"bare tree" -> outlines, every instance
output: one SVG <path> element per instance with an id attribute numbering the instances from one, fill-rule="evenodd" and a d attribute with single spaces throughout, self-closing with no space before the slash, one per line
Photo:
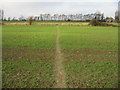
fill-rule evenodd
<path id="1" fill-rule="evenodd" d="M 14 18 L 13 16 L 12 21 L 15 21 L 15 17 Z"/>
<path id="2" fill-rule="evenodd" d="M 2 21 L 4 17 L 4 10 L 2 10 Z"/>
<path id="3" fill-rule="evenodd" d="M 38 16 L 36 16 L 32 19 L 34 19 L 34 21 L 38 21 Z"/>
<path id="4" fill-rule="evenodd" d="M 0 8 L 0 22 L 2 19 L 2 10 Z"/>
<path id="5" fill-rule="evenodd" d="M 32 26 L 33 18 L 31 15 L 28 20 L 30 26 L 31 24 Z"/>
<path id="6" fill-rule="evenodd" d="M 8 21 L 12 20 L 11 19 L 11 17 L 8 17 Z"/>
<path id="7" fill-rule="evenodd" d="M 4 16 L 4 10 L 0 9 L 0 20 L 4 21 L 3 20 Z"/>
<path id="8" fill-rule="evenodd" d="M 19 21 L 23 21 L 24 20 L 24 16 L 21 15 L 19 18 Z"/>

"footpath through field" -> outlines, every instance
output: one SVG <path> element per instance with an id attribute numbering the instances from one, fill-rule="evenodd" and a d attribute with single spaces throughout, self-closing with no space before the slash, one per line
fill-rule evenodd
<path id="1" fill-rule="evenodd" d="M 55 68 L 55 78 L 57 83 L 55 87 L 56 88 L 66 88 L 65 77 L 64 67 L 63 67 L 62 63 L 64 59 L 61 52 L 59 39 L 60 35 L 59 37 L 59 26 L 57 26 L 56 35 L 56 56 L 55 61 L 56 59 Z"/>

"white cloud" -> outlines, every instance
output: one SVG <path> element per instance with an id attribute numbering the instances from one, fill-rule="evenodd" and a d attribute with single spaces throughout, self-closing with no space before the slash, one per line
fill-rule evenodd
<path id="1" fill-rule="evenodd" d="M 0 0 L 3 2 L 118 2 L 120 0 L 88 0 L 90 1 L 86 0 Z"/>
<path id="2" fill-rule="evenodd" d="M 12 3 L 5 2 L 2 7 L 3 8 L 5 12 L 5 16 L 8 17 L 8 16 L 15 17 L 13 16 L 18 17 L 21 15 L 26 16 L 34 15 L 38 15 L 42 13 L 47 13 L 54 14 L 56 13 L 61 14 L 65 13 L 63 14 L 69 14 L 73 13 L 71 14 L 82 13 L 84 14 L 89 13 L 93 13 L 97 11 L 98 10 L 105 13 L 105 16 L 110 16 L 114 17 L 115 12 L 117 9 L 117 3 L 115 2 L 78 2 L 80 3 L 76 2 L 30 2 L 32 3 L 28 2 L 16 2 L 18 3 L 14 2 L 10 2 Z M 111 1 L 113 0 L 109 0 Z"/>

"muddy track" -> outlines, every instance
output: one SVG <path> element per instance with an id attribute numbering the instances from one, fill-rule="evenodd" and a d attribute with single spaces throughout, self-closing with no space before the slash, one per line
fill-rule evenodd
<path id="1" fill-rule="evenodd" d="M 56 83 L 55 88 L 66 88 L 65 78 L 65 74 L 63 64 L 62 63 L 64 59 L 62 53 L 61 52 L 59 40 L 59 26 L 57 26 L 56 37 L 56 54 L 55 61 L 56 59 L 55 64 L 55 75 Z"/>

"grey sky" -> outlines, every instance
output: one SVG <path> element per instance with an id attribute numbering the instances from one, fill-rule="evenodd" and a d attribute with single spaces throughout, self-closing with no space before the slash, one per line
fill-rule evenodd
<path id="1" fill-rule="evenodd" d="M 83 13 L 81 14 L 93 13 L 97 11 L 100 11 L 104 13 L 106 17 L 107 16 L 111 16 L 114 17 L 115 13 L 116 9 L 117 11 L 118 5 L 117 7 L 118 3 L 119 0 L 103 0 L 105 1 L 101 0 L 83 0 L 85 1 L 81 0 L 82 1 L 72 0 L 64 2 L 66 1 L 64 0 L 55 0 L 57 1 L 53 0 L 49 0 L 49 3 L 48 0 L 29 0 L 29 2 L 27 2 L 27 0 L 26 1 L 25 3 L 24 0 L 21 0 L 21 3 L 19 0 L 16 2 L 13 1 L 15 0 L 9 0 L 9 2 L 6 0 L 3 1 L 5 2 L 2 2 L 2 4 L 0 4 L 0 8 L 1 6 L 2 5 L 3 10 L 4 10 L 6 18 L 7 17 L 9 16 L 14 17 L 18 17 L 22 15 L 27 17 L 30 16 L 42 14 L 48 13 L 51 14 L 76 14 Z M 61 1 L 63 2 L 58 2 Z"/>

